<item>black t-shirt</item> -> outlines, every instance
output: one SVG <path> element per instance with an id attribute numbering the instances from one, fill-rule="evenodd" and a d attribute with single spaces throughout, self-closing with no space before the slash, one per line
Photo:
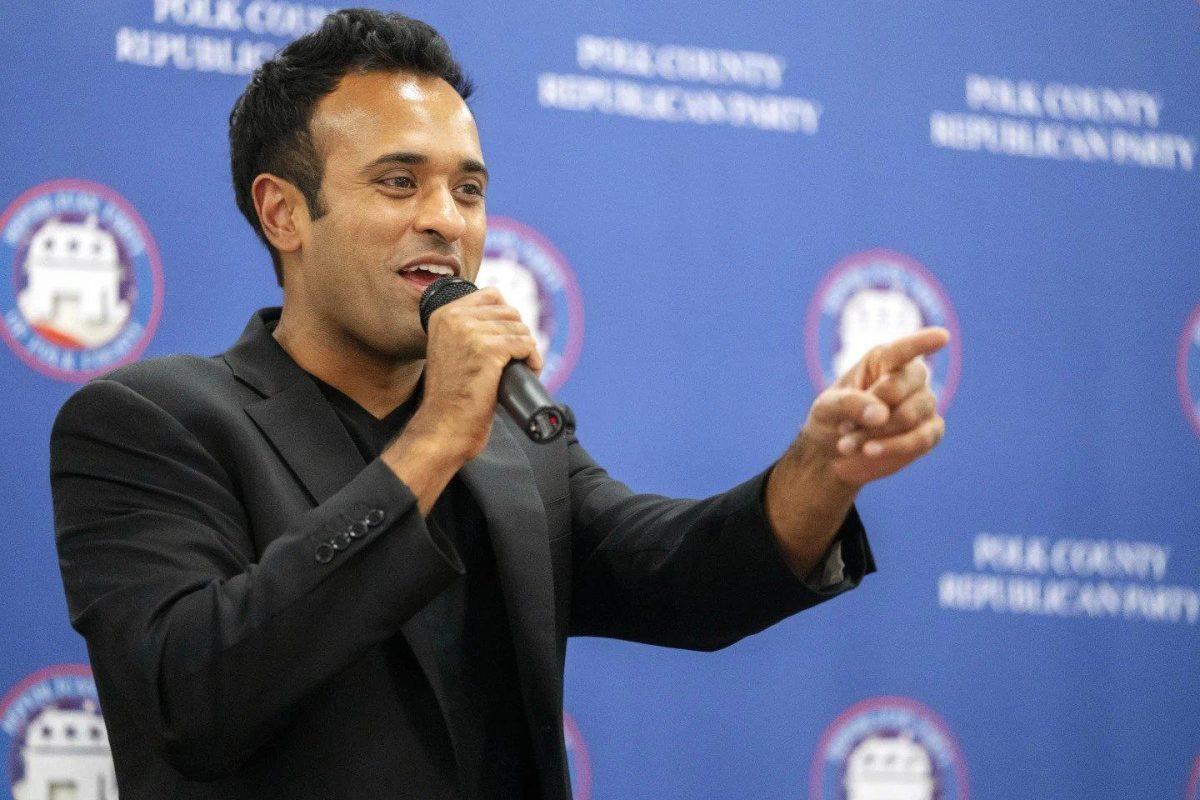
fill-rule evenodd
<path id="1" fill-rule="evenodd" d="M 430 602 L 424 613 L 432 631 L 451 731 L 466 797 L 475 800 L 535 798 L 539 795 L 528 726 L 525 718 L 510 628 L 485 517 L 465 484 L 457 476 L 452 479 L 431 510 L 426 523 L 454 544 L 467 572 Z M 313 378 L 331 405 L 366 462 L 375 459 L 406 426 L 420 401 L 420 384 L 410 399 L 380 420 L 336 388 Z"/>

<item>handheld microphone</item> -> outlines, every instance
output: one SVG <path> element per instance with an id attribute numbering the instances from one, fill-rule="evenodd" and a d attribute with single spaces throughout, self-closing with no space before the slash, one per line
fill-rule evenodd
<path id="1" fill-rule="evenodd" d="M 498 401 L 533 441 L 543 443 L 551 441 L 559 435 L 570 421 L 570 411 L 564 406 L 558 406 L 531 369 L 522 361 L 512 360 L 503 368 L 498 391 Z M 442 276 L 424 290 L 419 303 L 420 322 L 427 333 L 429 319 L 433 312 L 450 302 L 477 291 L 478 287 L 469 281 L 456 277 Z"/>

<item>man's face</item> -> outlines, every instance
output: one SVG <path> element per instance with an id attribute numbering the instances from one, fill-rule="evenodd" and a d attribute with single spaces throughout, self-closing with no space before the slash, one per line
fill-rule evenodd
<path id="1" fill-rule="evenodd" d="M 310 126 L 314 144 L 324 163 L 321 195 L 326 214 L 307 226 L 295 268 L 285 276 L 290 315 L 299 311 L 322 328 L 377 355 L 399 359 L 424 357 L 425 336 L 419 324 L 418 303 L 424 288 L 438 276 L 434 271 L 404 269 L 420 264 L 437 264 L 473 281 L 481 264 L 486 228 L 484 196 L 487 178 L 476 127 L 469 109 L 452 87 L 440 78 L 402 73 L 350 73 L 316 106 Z"/>

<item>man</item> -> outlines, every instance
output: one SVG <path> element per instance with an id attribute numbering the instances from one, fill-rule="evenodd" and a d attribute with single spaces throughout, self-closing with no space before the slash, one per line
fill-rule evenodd
<path id="1" fill-rule="evenodd" d="M 417 299 L 439 272 L 474 278 L 484 247 L 487 172 L 466 98 L 470 88 L 441 38 L 428 26 L 403 17 L 358 10 L 337 13 L 261 68 L 231 114 L 232 164 L 237 202 L 272 254 L 284 296 L 283 307 L 258 312 L 235 347 L 215 358 L 173 357 L 126 367 L 83 388 L 63 406 L 52 434 L 52 483 L 60 559 L 73 625 L 87 638 L 123 798 L 569 798 L 561 722 L 563 665 L 567 635 L 601 635 L 696 649 L 719 648 L 856 585 L 874 565 L 852 503 L 859 486 L 902 467 L 934 446 L 942 431 L 920 356 L 945 344 L 945 331 L 927 330 L 875 351 L 816 401 L 798 439 L 769 471 L 723 494 L 698 502 L 633 494 L 594 464 L 572 432 L 549 444 L 532 444 L 495 405 L 500 371 L 511 358 L 542 366 L 532 335 L 495 289 L 483 289 L 433 313 L 427 337 L 418 322 Z"/>

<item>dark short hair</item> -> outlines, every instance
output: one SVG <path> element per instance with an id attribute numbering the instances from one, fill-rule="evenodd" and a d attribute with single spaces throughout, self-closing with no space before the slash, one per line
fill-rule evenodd
<path id="1" fill-rule="evenodd" d="M 231 171 L 237 206 L 270 251 L 278 283 L 283 284 L 281 259 L 264 234 L 251 193 L 253 180 L 266 171 L 288 180 L 300 190 L 314 219 L 325 213 L 320 193 L 324 163 L 314 144 L 309 125 L 316 103 L 335 89 L 340 79 L 350 72 L 392 71 L 413 73 L 443 78 L 465 101 L 474 87 L 453 57 L 446 41 L 430 25 L 400 14 L 357 8 L 331 12 L 318 29 L 297 39 L 256 70 L 247 88 L 234 104 L 229 120 Z"/>

